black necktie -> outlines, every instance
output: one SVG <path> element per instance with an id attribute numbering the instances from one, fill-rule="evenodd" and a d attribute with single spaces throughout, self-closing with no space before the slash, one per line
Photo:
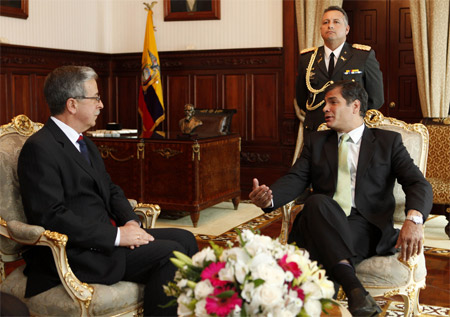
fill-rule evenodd
<path id="1" fill-rule="evenodd" d="M 90 165 L 90 160 L 88 151 L 87 146 L 84 140 L 82 135 L 80 135 L 77 141 L 80 147 L 80 151 L 83 156 Z"/>
<path id="2" fill-rule="evenodd" d="M 334 55 L 333 51 L 330 55 L 328 70 L 329 79 L 330 77 L 331 79 L 334 69 Z"/>

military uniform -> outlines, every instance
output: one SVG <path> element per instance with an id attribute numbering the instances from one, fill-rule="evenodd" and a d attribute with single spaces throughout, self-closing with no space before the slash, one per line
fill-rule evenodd
<path id="1" fill-rule="evenodd" d="M 299 62 L 299 68 L 296 86 L 296 96 L 299 107 L 306 112 L 304 126 L 305 130 L 310 131 L 316 130 L 319 125 L 324 122 L 323 108 L 325 104 L 324 99 L 324 89 L 331 84 L 331 81 L 348 80 L 354 80 L 360 83 L 364 87 L 368 94 L 368 108 L 378 109 L 382 106 L 384 102 L 383 79 L 379 64 L 375 57 L 375 53 L 369 46 L 357 44 L 352 45 L 345 43 L 342 50 L 330 79 L 325 62 L 324 46 L 315 47 L 303 50 L 300 55 Z"/>

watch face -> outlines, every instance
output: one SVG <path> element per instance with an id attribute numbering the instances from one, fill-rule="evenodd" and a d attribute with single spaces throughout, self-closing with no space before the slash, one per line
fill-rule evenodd
<path id="1" fill-rule="evenodd" d="M 423 218 L 419 216 L 408 216 L 407 219 L 412 221 L 416 224 L 423 224 Z"/>

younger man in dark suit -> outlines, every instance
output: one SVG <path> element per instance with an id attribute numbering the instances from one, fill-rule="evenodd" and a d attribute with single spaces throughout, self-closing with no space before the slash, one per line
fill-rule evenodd
<path id="1" fill-rule="evenodd" d="M 162 285 L 173 279 L 176 269 L 170 261 L 172 251 L 176 250 L 191 256 L 198 250 L 194 236 L 188 231 L 176 229 L 141 229 L 138 217 L 133 211 L 122 190 L 111 181 L 97 147 L 87 138 L 82 139 L 82 133 L 95 125 L 97 117 L 103 107 L 96 83 L 97 75 L 92 68 L 79 66 L 63 66 L 49 73 L 44 85 L 44 93 L 52 115 L 43 128 L 30 137 L 24 145 L 19 157 L 18 172 L 24 209 L 29 223 L 42 226 L 50 230 L 68 235 L 67 252 L 68 260 L 75 275 L 84 283 L 114 284 L 122 280 L 145 284 L 144 315 L 176 315 L 176 306 L 165 310 L 158 306 L 171 300 L 164 294 Z M 26 293 L 28 297 L 41 293 L 59 284 L 50 248 L 36 247 L 24 254 L 27 265 L 24 273 L 28 276 Z M 117 226 L 112 225 L 112 218 Z"/>
<path id="2" fill-rule="evenodd" d="M 312 194 L 306 201 L 303 209 L 296 218 L 289 236 L 289 243 L 296 242 L 298 246 L 308 250 L 312 259 L 323 265 L 330 277 L 342 286 L 349 300 L 349 311 L 356 316 L 372 316 L 378 314 L 381 310 L 356 277 L 353 266 L 372 256 L 394 254 L 401 246 L 401 257 L 406 260 L 421 251 L 423 237 L 422 224 L 430 212 L 432 205 L 432 192 L 431 187 L 411 158 L 403 144 L 400 134 L 382 129 L 370 129 L 365 127 L 363 117 L 367 109 L 367 93 L 358 83 L 350 81 L 341 81 L 329 86 L 324 94 L 326 103 L 323 109 L 325 121 L 330 130 L 311 133 L 307 135 L 302 153 L 287 175 L 280 178 L 270 188 L 265 185 L 260 185 L 257 179 L 253 180 L 253 191 L 249 194 L 252 202 L 267 212 L 280 207 L 296 198 L 311 184 L 313 190 Z M 396 178 L 401 185 L 406 195 L 405 213 L 407 217 L 400 231 L 393 227 L 393 215 L 395 208 L 393 189 Z M 340 152 L 346 147 L 346 154 L 338 155 L 338 143 Z M 346 195 L 343 200 L 341 193 Z M 341 137 L 346 141 L 339 141 Z"/>

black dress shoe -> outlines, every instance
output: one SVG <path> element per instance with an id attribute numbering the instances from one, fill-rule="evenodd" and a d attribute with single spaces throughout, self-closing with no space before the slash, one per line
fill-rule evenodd
<path id="1" fill-rule="evenodd" d="M 379 315 L 382 311 L 381 309 L 371 295 L 367 293 L 364 289 L 357 288 L 354 289 L 347 295 L 348 297 L 349 310 L 352 316 L 359 316 L 363 317 L 370 316 L 375 316 Z"/>

